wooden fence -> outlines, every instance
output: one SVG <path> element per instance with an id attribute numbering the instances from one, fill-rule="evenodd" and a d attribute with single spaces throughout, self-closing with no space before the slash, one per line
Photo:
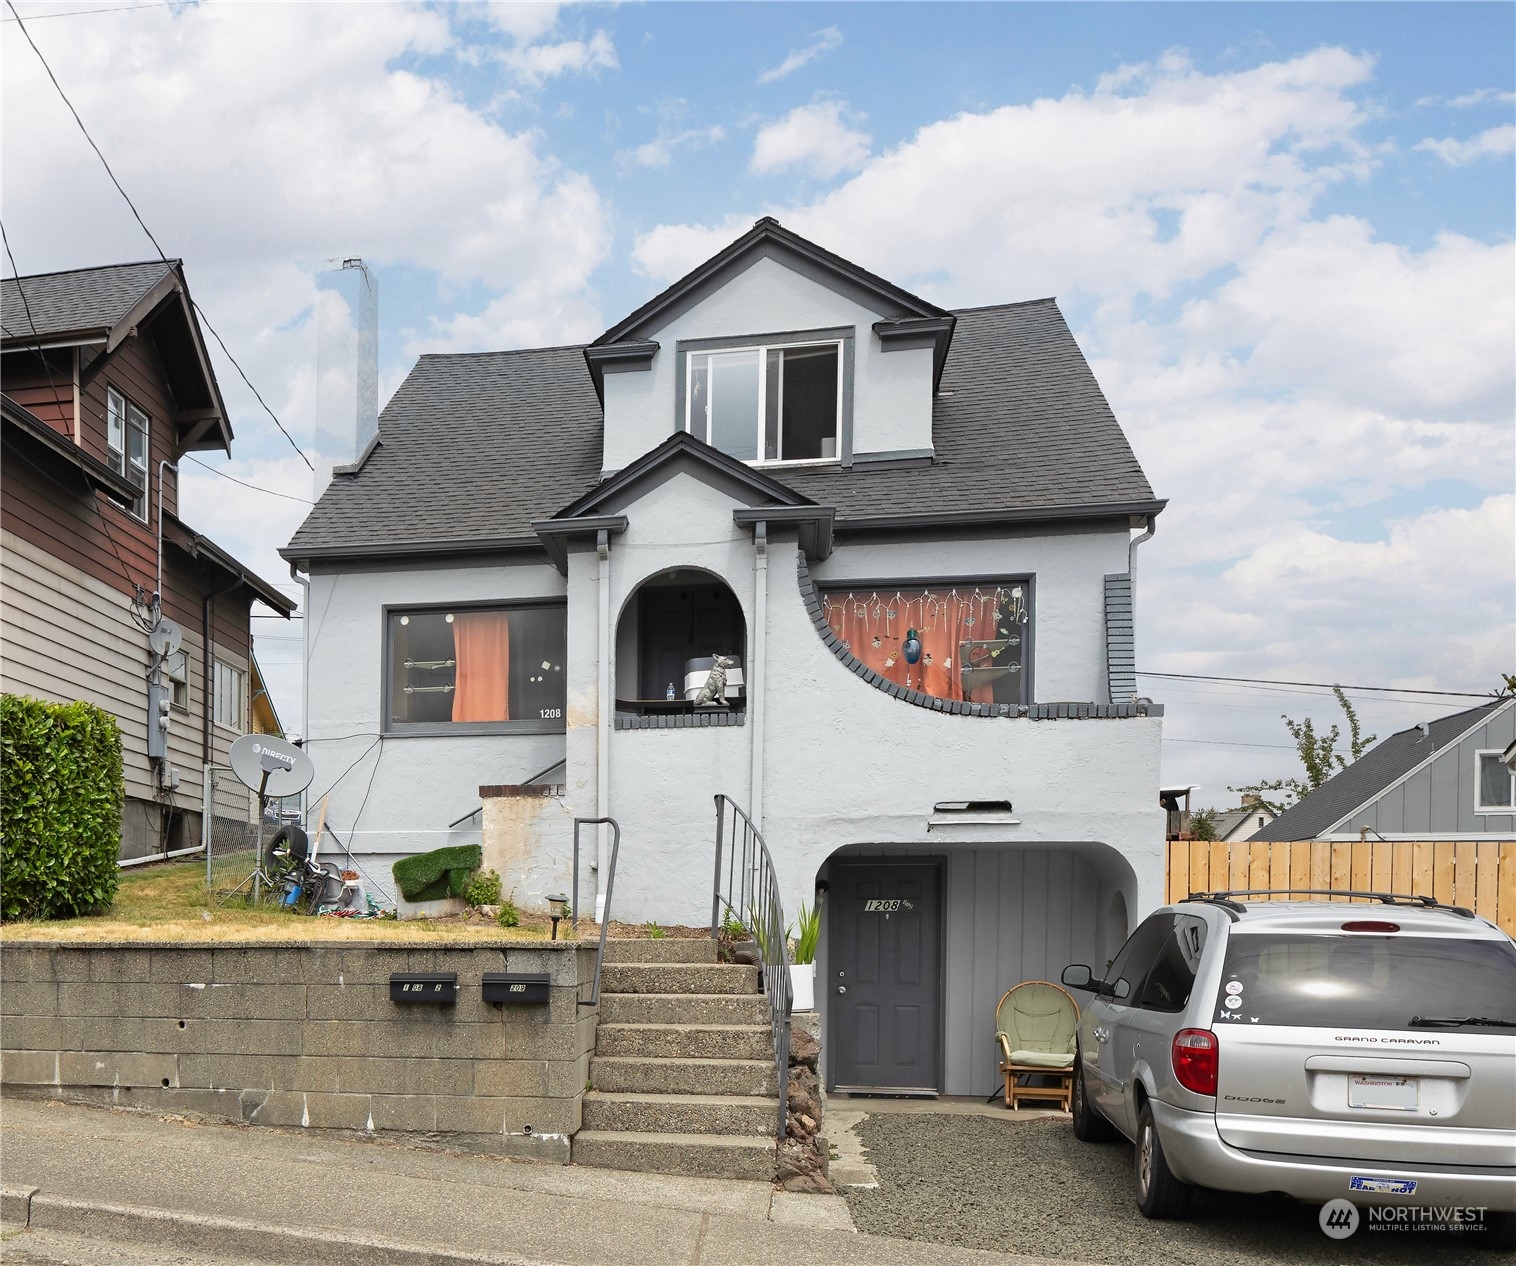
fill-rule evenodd
<path id="1" fill-rule="evenodd" d="M 1168 843 L 1166 901 L 1177 901 L 1191 893 L 1243 889 L 1347 889 L 1431 896 L 1444 903 L 1468 907 L 1516 937 L 1516 840 L 1476 841 L 1305 841 L 1287 842 L 1174 840 Z"/>

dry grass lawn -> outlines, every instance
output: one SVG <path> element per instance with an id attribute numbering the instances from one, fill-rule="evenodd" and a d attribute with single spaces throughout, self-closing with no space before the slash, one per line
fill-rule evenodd
<path id="1" fill-rule="evenodd" d="M 342 941 L 387 941 L 428 943 L 496 942 L 547 939 L 548 919 L 523 913 L 521 927 L 503 928 L 491 921 L 468 921 L 462 918 L 405 920 L 314 917 L 283 911 L 266 904 L 254 908 L 236 897 L 219 906 L 216 894 L 207 892 L 203 860 L 149 865 L 124 871 L 113 907 L 101 916 L 55 921 L 19 921 L 0 926 L 0 941 L 55 941 L 80 943 L 248 941 L 296 943 Z M 569 929 L 560 925 L 560 938 Z M 244 872 L 251 869 L 251 853 Z"/>

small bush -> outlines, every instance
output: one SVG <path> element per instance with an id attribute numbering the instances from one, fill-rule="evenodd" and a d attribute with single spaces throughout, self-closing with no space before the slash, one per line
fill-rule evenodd
<path id="1" fill-rule="evenodd" d="M 501 883 L 499 875 L 491 869 L 478 870 L 471 876 L 463 890 L 463 899 L 466 905 L 471 908 L 499 904 L 501 895 Z"/>
<path id="2" fill-rule="evenodd" d="M 83 701 L 60 705 L 9 694 L 0 697 L 0 919 L 60 919 L 101 912 L 112 904 L 118 883 L 124 782 L 120 732 L 113 716 Z"/>
<path id="3" fill-rule="evenodd" d="M 649 920 L 644 926 L 645 935 L 650 939 L 665 939 L 665 930 L 654 920 Z"/>
<path id="4" fill-rule="evenodd" d="M 511 895 L 499 903 L 499 911 L 496 919 L 501 927 L 512 928 L 519 926 L 520 920 L 520 912 Z M 496 886 L 496 896 L 498 901 L 498 876 Z"/>

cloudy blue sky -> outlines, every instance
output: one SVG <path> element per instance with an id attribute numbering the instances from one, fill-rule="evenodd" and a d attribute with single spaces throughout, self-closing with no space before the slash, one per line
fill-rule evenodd
<path id="1" fill-rule="evenodd" d="M 259 390 L 303 443 L 315 423 L 316 297 L 326 260 L 361 255 L 379 278 L 381 398 L 420 354 L 588 340 L 765 214 L 946 307 L 1057 296 L 1167 510 L 1139 558 L 1139 662 L 1145 670 L 1485 692 L 1516 667 L 1516 276 L 1512 245 L 1516 199 L 1516 7 L 1506 4 L 261 4 L 15 3 L 126 188 Z M 144 258 L 153 252 L 10 20 L 3 25 L 3 211 L 22 273 Z M 1147 679 L 1143 689 L 1167 705 L 1165 777 L 1202 783 L 1201 802 L 1230 802 L 1227 785 L 1294 771 L 1280 714 L 1332 716 L 1313 692 Z M 189 466 L 182 513 L 271 579 L 289 585 L 277 554 L 311 495 L 308 472 L 224 361 L 217 365 L 238 433 L 234 459 L 209 463 L 262 492 Z M 298 627 L 261 619 L 258 652 L 290 729 L 299 730 Z M 1363 694 L 1361 713 L 1380 735 L 1459 706 L 1458 700 Z"/>

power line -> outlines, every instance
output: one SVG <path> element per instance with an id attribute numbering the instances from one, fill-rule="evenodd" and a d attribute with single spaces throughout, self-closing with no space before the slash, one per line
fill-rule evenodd
<path id="1" fill-rule="evenodd" d="M 186 453 L 188 460 L 208 471 L 223 478 L 247 488 L 269 495 L 310 505 L 315 504 L 307 499 L 289 494 L 285 494 L 241 480 L 198 459 L 191 455 Z"/>
<path id="2" fill-rule="evenodd" d="M 1291 751 L 1296 749 L 1292 745 L 1266 744 L 1216 740 L 1201 740 L 1164 737 L 1163 742 L 1198 744 L 1210 746 L 1216 746 L 1262 748 Z"/>
<path id="3" fill-rule="evenodd" d="M 109 8 L 84 9 L 51 13 L 41 13 L 30 15 L 28 20 L 33 21 L 72 16 L 104 14 L 127 11 L 136 12 L 144 12 L 151 11 L 168 12 L 167 5 L 134 4 Z M 19 17 L 0 19 L 0 23 L 19 22 Z"/>
<path id="4" fill-rule="evenodd" d="M 1339 683 L 1325 683 L 1208 675 L 1150 672 L 1139 670 L 1136 675 L 1167 679 L 1248 683 L 1270 685 L 1309 687 L 1329 690 L 1339 688 L 1344 690 L 1470 698 L 1489 700 L 1496 697 L 1490 693 L 1458 692 L 1402 687 L 1384 687 L 1357 685 L 1344 686 Z"/>
<path id="5" fill-rule="evenodd" d="M 169 258 L 145 222 L 100 149 L 88 131 L 73 104 L 60 85 L 49 64 L 35 43 L 11 0 L 6 0 L 6 5 L 14 16 L 14 20 L 43 67 L 58 94 L 70 112 L 84 137 L 101 162 L 112 182 L 163 261 L 167 263 Z M 251 382 L 199 304 L 191 299 L 192 307 L 246 385 L 310 470 L 315 471 L 310 461 Z"/>
<path id="6" fill-rule="evenodd" d="M 199 304 L 192 300 L 192 306 L 205 326 L 211 333 L 243 381 L 306 465 L 314 474 L 314 466 L 285 428 L 243 370 Z"/>

